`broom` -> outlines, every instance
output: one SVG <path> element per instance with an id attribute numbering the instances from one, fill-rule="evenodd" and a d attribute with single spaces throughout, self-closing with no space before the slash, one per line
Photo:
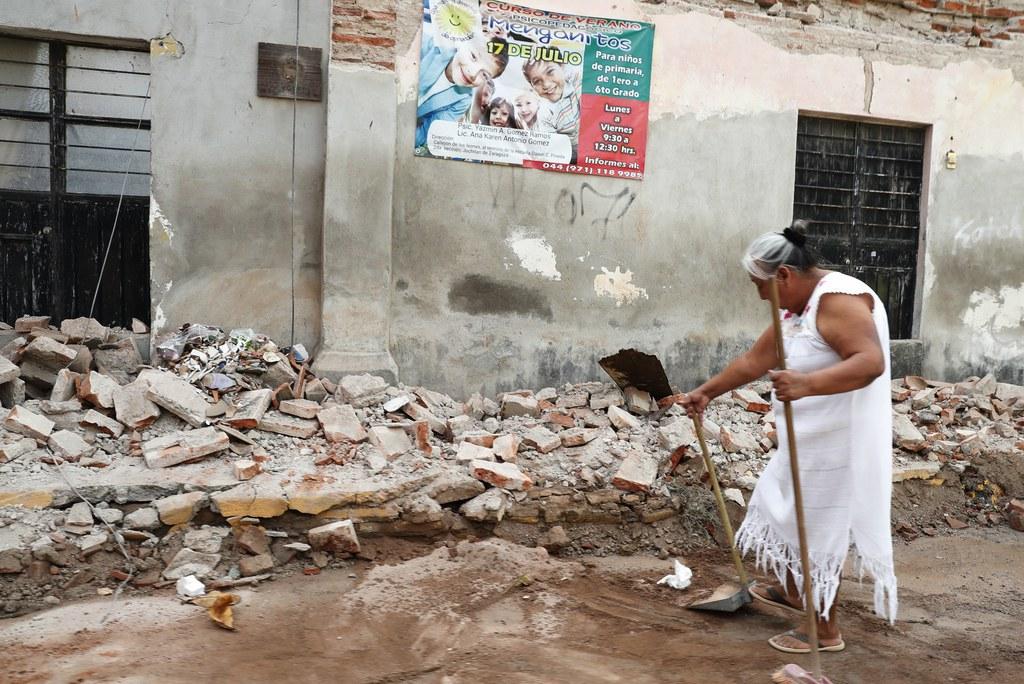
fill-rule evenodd
<path id="1" fill-rule="evenodd" d="M 801 488 L 791 403 L 785 400 L 784 409 L 788 440 L 788 447 L 796 513 L 801 560 L 803 571 L 803 591 L 811 660 L 813 674 L 798 665 L 789 664 L 772 674 L 772 681 L 776 684 L 833 684 L 822 674 L 817 631 L 817 612 L 813 604 L 811 576 Z M 774 277 L 769 280 L 773 321 L 779 369 L 786 370 L 786 359 L 781 325 L 779 297 L 776 279 Z"/>

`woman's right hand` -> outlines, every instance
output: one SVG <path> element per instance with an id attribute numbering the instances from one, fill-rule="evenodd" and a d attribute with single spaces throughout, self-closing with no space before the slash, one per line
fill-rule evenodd
<path id="1" fill-rule="evenodd" d="M 678 402 L 686 411 L 691 418 L 702 415 L 712 398 L 700 389 L 696 389 L 683 396 L 682 400 Z"/>

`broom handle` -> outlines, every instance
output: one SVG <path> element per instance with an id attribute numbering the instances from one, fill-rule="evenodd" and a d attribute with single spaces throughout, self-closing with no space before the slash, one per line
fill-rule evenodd
<path id="1" fill-rule="evenodd" d="M 735 544 L 734 533 L 716 473 L 715 466 L 711 458 L 705 439 L 702 421 L 699 415 L 695 415 L 692 419 L 700 446 L 705 466 L 710 478 L 721 521 L 727 535 L 733 560 L 740 580 L 744 587 L 749 586 L 749 579 L 745 570 L 738 550 Z"/>
<path id="2" fill-rule="evenodd" d="M 817 613 L 814 604 L 810 562 L 802 498 L 802 494 L 791 403 L 785 400 L 784 409 L 791 475 L 793 486 L 802 569 L 804 600 L 811 659 L 814 676 L 820 680 L 822 674 L 817 629 Z M 769 279 L 775 341 L 778 359 L 778 368 L 783 371 L 787 369 L 780 313 L 779 297 L 776 278 Z"/>

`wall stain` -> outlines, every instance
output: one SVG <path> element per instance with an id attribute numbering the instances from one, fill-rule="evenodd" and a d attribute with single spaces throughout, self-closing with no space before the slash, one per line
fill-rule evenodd
<path id="1" fill-rule="evenodd" d="M 506 282 L 501 282 L 484 275 L 470 274 L 456 281 L 450 289 L 448 295 L 449 306 L 452 310 L 477 315 L 492 315 L 512 314 L 537 317 L 547 321 L 553 321 L 553 316 L 549 301 L 536 290 Z"/>

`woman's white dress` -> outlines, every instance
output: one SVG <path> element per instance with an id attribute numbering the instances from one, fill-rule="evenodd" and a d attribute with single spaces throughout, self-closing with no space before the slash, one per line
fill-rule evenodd
<path id="1" fill-rule="evenodd" d="M 890 519 L 892 463 L 889 339 L 887 317 L 881 301 L 867 285 L 852 277 L 834 271 L 822 278 L 801 316 L 783 311 L 783 330 L 788 369 L 809 373 L 840 363 L 841 358 L 818 333 L 816 318 L 820 299 L 827 294 L 872 295 L 873 318 L 885 358 L 885 373 L 865 388 L 841 394 L 808 397 L 792 402 L 815 604 L 822 615 L 827 615 L 834 601 L 848 550 L 853 547 L 856 572 L 861 576 L 866 572 L 874 581 L 874 612 L 893 621 L 897 610 L 897 584 L 894 571 Z M 802 593 L 802 574 L 783 404 L 772 396 L 778 427 L 779 448 L 761 476 L 749 503 L 746 517 L 736 539 L 743 552 L 754 551 L 758 568 L 773 572 L 784 584 L 787 571 L 793 574 Z"/>

